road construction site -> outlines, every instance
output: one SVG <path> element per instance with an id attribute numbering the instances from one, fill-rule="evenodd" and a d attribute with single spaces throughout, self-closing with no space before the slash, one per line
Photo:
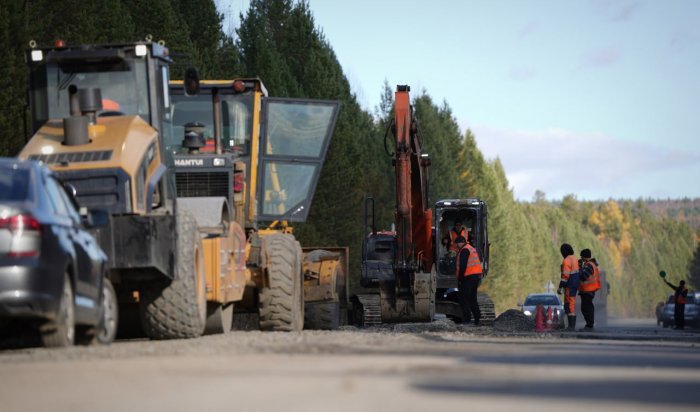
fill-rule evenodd
<path id="1" fill-rule="evenodd" d="M 611 319 L 610 325 L 593 333 L 557 331 L 537 332 L 503 332 L 491 327 L 461 326 L 444 319 L 429 323 L 399 324 L 368 328 L 345 327 L 337 331 L 270 332 L 239 331 L 193 339 L 162 341 L 120 340 L 111 345 L 54 349 L 17 347 L 0 351 L 0 395 L 4 410 L 104 411 L 145 410 L 176 411 L 211 410 L 230 407 L 235 400 L 236 408 L 301 411 L 414 410 L 436 407 L 446 410 L 560 410 L 614 410 L 618 411 L 697 410 L 697 389 L 700 385 L 700 331 L 674 331 L 657 327 L 653 319 Z"/>

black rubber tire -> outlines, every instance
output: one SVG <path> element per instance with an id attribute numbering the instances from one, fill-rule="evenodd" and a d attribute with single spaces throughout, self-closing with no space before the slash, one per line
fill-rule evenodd
<path id="1" fill-rule="evenodd" d="M 260 290 L 259 297 L 259 324 L 260 330 L 269 331 L 299 331 L 303 330 L 304 320 L 303 283 L 302 266 L 302 249 L 292 234 L 273 234 L 262 238 L 262 260 L 269 284 Z"/>
<path id="2" fill-rule="evenodd" d="M 64 279 L 64 285 L 58 311 L 55 320 L 42 325 L 40 329 L 40 333 L 42 342 L 45 347 L 62 347 L 71 346 L 74 344 L 76 332 L 75 323 L 75 316 L 74 295 L 69 274 L 65 272 Z"/>
<path id="3" fill-rule="evenodd" d="M 337 330 L 340 325 L 340 301 L 323 301 L 321 302 L 305 302 L 304 311 L 304 328 L 308 330 Z"/>
<path id="4" fill-rule="evenodd" d="M 141 303 L 140 307 L 142 327 L 147 336 L 153 339 L 167 339 L 190 338 L 201 336 L 204 330 L 206 317 L 206 298 L 204 264 L 201 240 L 196 221 L 189 213 L 183 210 L 179 210 L 176 217 L 177 250 L 175 254 L 177 270 L 176 278 L 171 281 L 155 283 L 141 289 Z"/>

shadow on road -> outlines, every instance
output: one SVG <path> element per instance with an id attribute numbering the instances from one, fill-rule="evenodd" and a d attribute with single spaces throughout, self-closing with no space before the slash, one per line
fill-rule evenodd
<path id="1" fill-rule="evenodd" d="M 444 380 L 416 383 L 412 385 L 418 390 L 456 394 L 526 397 L 533 398 L 558 398 L 569 401 L 599 402 L 604 401 L 631 402 L 643 404 L 655 403 L 660 405 L 696 405 L 697 401 L 694 397 L 698 387 L 697 382 L 692 382 L 657 380 L 612 380 L 575 382 L 569 381 L 564 382 L 558 381 L 508 382 L 489 382 L 469 380 Z"/>

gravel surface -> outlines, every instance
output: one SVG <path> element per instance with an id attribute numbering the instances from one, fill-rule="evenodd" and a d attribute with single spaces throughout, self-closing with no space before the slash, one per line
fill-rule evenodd
<path id="1" fill-rule="evenodd" d="M 534 331 L 535 325 L 534 321 L 528 316 L 522 313 L 521 311 L 513 309 L 509 309 L 497 317 L 494 323 L 494 329 L 498 331 L 509 332 L 521 332 Z"/>

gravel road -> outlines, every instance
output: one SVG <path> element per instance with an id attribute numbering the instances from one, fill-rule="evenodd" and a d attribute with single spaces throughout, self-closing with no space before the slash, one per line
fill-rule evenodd
<path id="1" fill-rule="evenodd" d="M 259 410 L 312 411 L 424 411 L 438 407 L 444 410 L 534 411 L 553 410 L 589 411 L 593 408 L 618 411 L 697 410 L 693 394 L 700 385 L 700 350 L 700 333 L 695 331 L 658 338 L 660 331 L 643 323 L 617 327 L 596 335 L 572 333 L 502 333 L 488 327 L 461 327 L 444 321 L 431 324 L 398 325 L 362 330 L 350 327 L 341 331 L 306 331 L 299 333 L 235 332 L 189 340 L 161 341 L 120 341 L 106 347 L 77 347 L 62 349 L 25 348 L 0 351 L 0 397 L 3 411 L 180 411 L 251 408 Z M 626 333 L 626 339 L 606 339 L 605 334 L 617 335 L 616 329 Z"/>

